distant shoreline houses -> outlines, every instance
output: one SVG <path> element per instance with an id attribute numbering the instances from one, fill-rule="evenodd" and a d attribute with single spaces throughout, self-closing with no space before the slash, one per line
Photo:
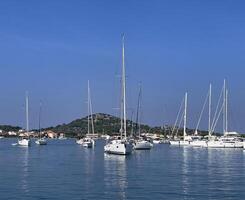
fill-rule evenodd
<path id="1" fill-rule="evenodd" d="M 26 130 L 21 129 L 17 131 L 4 131 L 0 129 L 0 136 L 7 137 L 26 137 L 24 136 L 32 137 L 34 138 L 39 136 L 39 132 L 38 131 L 34 131 L 26 132 Z M 53 138 L 58 138 L 61 133 L 57 133 L 51 130 L 46 130 L 48 131 L 42 131 L 40 132 L 42 137 Z"/>

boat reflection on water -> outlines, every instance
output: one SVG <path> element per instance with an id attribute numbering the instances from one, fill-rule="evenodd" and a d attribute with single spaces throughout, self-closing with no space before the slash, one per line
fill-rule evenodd
<path id="1" fill-rule="evenodd" d="M 21 151 L 22 155 L 21 153 L 22 160 L 21 165 L 20 177 L 21 185 L 21 189 L 25 195 L 28 195 L 30 193 L 28 180 L 29 176 L 29 148 L 23 147 L 22 146 Z"/>
<path id="2" fill-rule="evenodd" d="M 191 191 L 190 192 L 191 188 L 190 183 L 191 185 L 189 178 L 190 171 L 189 166 L 190 168 L 189 157 L 190 151 L 191 149 L 187 146 L 183 146 L 182 150 L 183 152 L 183 157 L 182 168 L 181 166 L 182 170 L 182 177 L 181 175 L 182 182 L 183 198 L 183 199 L 187 199 L 188 195 Z"/>
<path id="3" fill-rule="evenodd" d="M 94 148 L 83 148 L 81 145 L 80 148 L 82 148 L 84 152 L 83 154 L 84 162 L 84 175 L 83 177 L 85 181 L 85 188 L 86 190 L 84 191 L 89 191 L 90 188 L 89 187 L 90 184 L 88 183 L 91 181 L 90 176 L 92 176 L 94 172 L 94 168 L 95 152 Z"/>
<path id="4" fill-rule="evenodd" d="M 219 188 L 222 192 L 224 196 L 229 196 L 236 195 L 236 192 L 231 191 L 229 183 L 232 183 L 238 186 L 243 184 L 244 182 L 243 178 L 241 178 L 245 175 L 238 170 L 234 170 L 234 167 L 237 168 L 241 167 L 237 161 L 238 160 L 243 160 L 244 156 L 242 152 L 238 149 L 220 149 L 216 148 L 218 149 L 208 149 L 208 175 L 210 182 L 209 186 L 209 190 L 213 190 L 217 187 L 217 183 L 222 183 L 222 187 Z M 235 178 L 237 177 L 241 177 L 239 179 Z"/>
<path id="5" fill-rule="evenodd" d="M 127 157 L 122 155 L 122 156 L 115 155 L 111 154 L 106 154 L 105 152 L 104 157 L 104 182 L 106 190 L 106 191 L 111 190 L 118 191 L 113 198 L 114 199 L 119 199 L 123 200 L 126 199 L 126 190 L 128 186 L 127 175 L 126 165 L 126 161 Z"/>

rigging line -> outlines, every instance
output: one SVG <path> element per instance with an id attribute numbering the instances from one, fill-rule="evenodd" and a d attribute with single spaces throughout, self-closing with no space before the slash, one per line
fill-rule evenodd
<path id="1" fill-rule="evenodd" d="M 216 108 L 215 112 L 211 126 L 211 130 L 212 130 L 216 120 L 217 115 L 221 100 L 223 92 L 223 87 L 222 87 L 218 102 Z M 224 107 L 222 106 L 221 106 L 222 108 Z"/>
<path id="2" fill-rule="evenodd" d="M 92 103 L 91 96 L 90 87 L 89 89 L 89 103 L 91 118 L 91 122 L 92 130 L 92 134 L 94 134 L 94 127 L 93 116 Z"/>
<path id="3" fill-rule="evenodd" d="M 174 135 L 174 133 L 176 126 L 178 122 L 179 116 L 183 106 L 184 101 L 184 97 L 181 102 L 181 104 L 177 114 L 177 117 L 175 121 L 174 126 L 172 130 L 172 135 Z"/>
<path id="4" fill-rule="evenodd" d="M 181 125 L 181 123 L 184 117 L 184 111 L 182 111 L 182 114 L 179 122 L 178 127 L 176 131 L 176 135 L 178 135 L 178 132 Z"/>
<path id="5" fill-rule="evenodd" d="M 220 116 L 222 112 L 223 108 L 225 104 L 223 102 L 223 104 L 220 108 L 220 110 L 218 114 L 217 119 L 215 121 L 214 125 L 211 130 L 211 135 L 214 131 Z"/>
<path id="6" fill-rule="evenodd" d="M 196 126 L 195 133 L 197 131 L 202 117 L 204 110 L 206 106 L 209 95 L 209 90 L 206 96 L 205 101 L 202 108 L 201 112 L 199 116 L 198 122 Z"/>

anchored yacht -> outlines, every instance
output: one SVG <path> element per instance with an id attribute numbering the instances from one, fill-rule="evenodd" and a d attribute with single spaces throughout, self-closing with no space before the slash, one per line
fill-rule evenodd
<path id="1" fill-rule="evenodd" d="M 26 94 L 26 135 L 22 137 L 19 139 L 17 144 L 21 146 L 25 146 L 27 147 L 31 145 L 31 142 L 29 138 L 29 97 L 27 91 Z"/>
<path id="2" fill-rule="evenodd" d="M 174 140 L 170 140 L 170 145 L 174 145 L 185 146 L 190 144 L 191 139 L 188 135 L 187 137 L 186 130 L 186 126 L 187 110 L 187 92 L 185 93 L 184 104 L 184 112 L 182 116 L 183 118 L 184 116 L 184 121 L 183 136 L 183 140 L 178 140 L 180 139 Z M 178 113 L 177 117 L 173 131 L 174 133 L 176 124 L 177 123 L 180 112 L 182 105 L 181 103 L 180 109 Z M 181 120 L 180 121 L 181 123 Z"/>
<path id="3" fill-rule="evenodd" d="M 141 108 L 141 103 L 142 91 L 141 86 L 140 86 L 138 98 L 137 112 L 136 119 L 136 133 L 138 130 L 138 138 L 134 140 L 134 149 L 137 150 L 150 150 L 153 146 L 153 144 L 148 141 L 143 137 L 141 137 L 141 128 L 140 124 L 141 114 L 140 115 L 141 111 L 140 112 Z"/>
<path id="4" fill-rule="evenodd" d="M 107 153 L 114 154 L 123 155 L 127 155 L 131 153 L 133 149 L 133 147 L 132 143 L 129 142 L 127 138 L 127 131 L 126 126 L 127 128 L 126 119 L 126 79 L 125 70 L 124 51 L 124 35 L 122 38 L 122 76 L 121 85 L 122 83 L 121 92 L 122 96 L 121 97 L 121 125 L 120 132 L 121 136 L 120 139 L 112 140 L 107 143 L 104 147 L 104 151 Z"/>
<path id="5" fill-rule="evenodd" d="M 77 144 L 83 145 L 84 147 L 91 148 L 95 146 L 95 141 L 94 137 L 95 139 L 94 128 L 93 117 L 92 104 L 90 91 L 90 87 L 89 80 L 88 81 L 88 102 L 87 100 L 88 106 L 88 118 L 87 116 L 88 131 L 86 137 L 79 140 L 77 140 Z M 90 134 L 90 133 L 90 124 L 91 122 L 92 134 Z"/>
<path id="6" fill-rule="evenodd" d="M 42 138 L 41 131 L 41 117 L 42 105 L 40 101 L 39 114 L 39 139 L 35 141 L 36 144 L 41 145 L 47 145 L 47 141 L 43 136 Z"/>

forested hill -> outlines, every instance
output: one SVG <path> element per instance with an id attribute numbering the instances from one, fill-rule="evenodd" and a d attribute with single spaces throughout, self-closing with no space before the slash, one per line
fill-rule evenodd
<path id="1" fill-rule="evenodd" d="M 93 114 L 95 133 L 103 134 L 111 134 L 118 133 L 120 129 L 120 118 L 108 114 L 100 113 L 96 113 L 98 114 Z M 84 135 L 86 134 L 88 130 L 87 121 L 87 117 L 83 117 L 85 118 L 77 119 L 67 124 L 57 125 L 59 126 L 54 127 L 50 127 L 45 130 L 51 130 L 58 133 L 64 133 L 68 135 L 69 136 L 79 136 Z M 151 127 L 147 125 L 141 125 L 141 131 L 142 133 L 146 132 L 150 133 L 169 134 L 171 129 L 167 126 L 164 127 L 166 128 L 156 127 Z M 132 125 L 132 121 L 128 120 L 127 121 L 127 133 L 129 134 L 135 131 L 136 125 L 134 121 Z M 186 131 L 191 134 L 194 131 L 189 129 Z M 179 129 L 179 133 L 180 135 L 182 130 L 184 129 Z M 132 129 L 133 126 L 133 131 Z"/>

